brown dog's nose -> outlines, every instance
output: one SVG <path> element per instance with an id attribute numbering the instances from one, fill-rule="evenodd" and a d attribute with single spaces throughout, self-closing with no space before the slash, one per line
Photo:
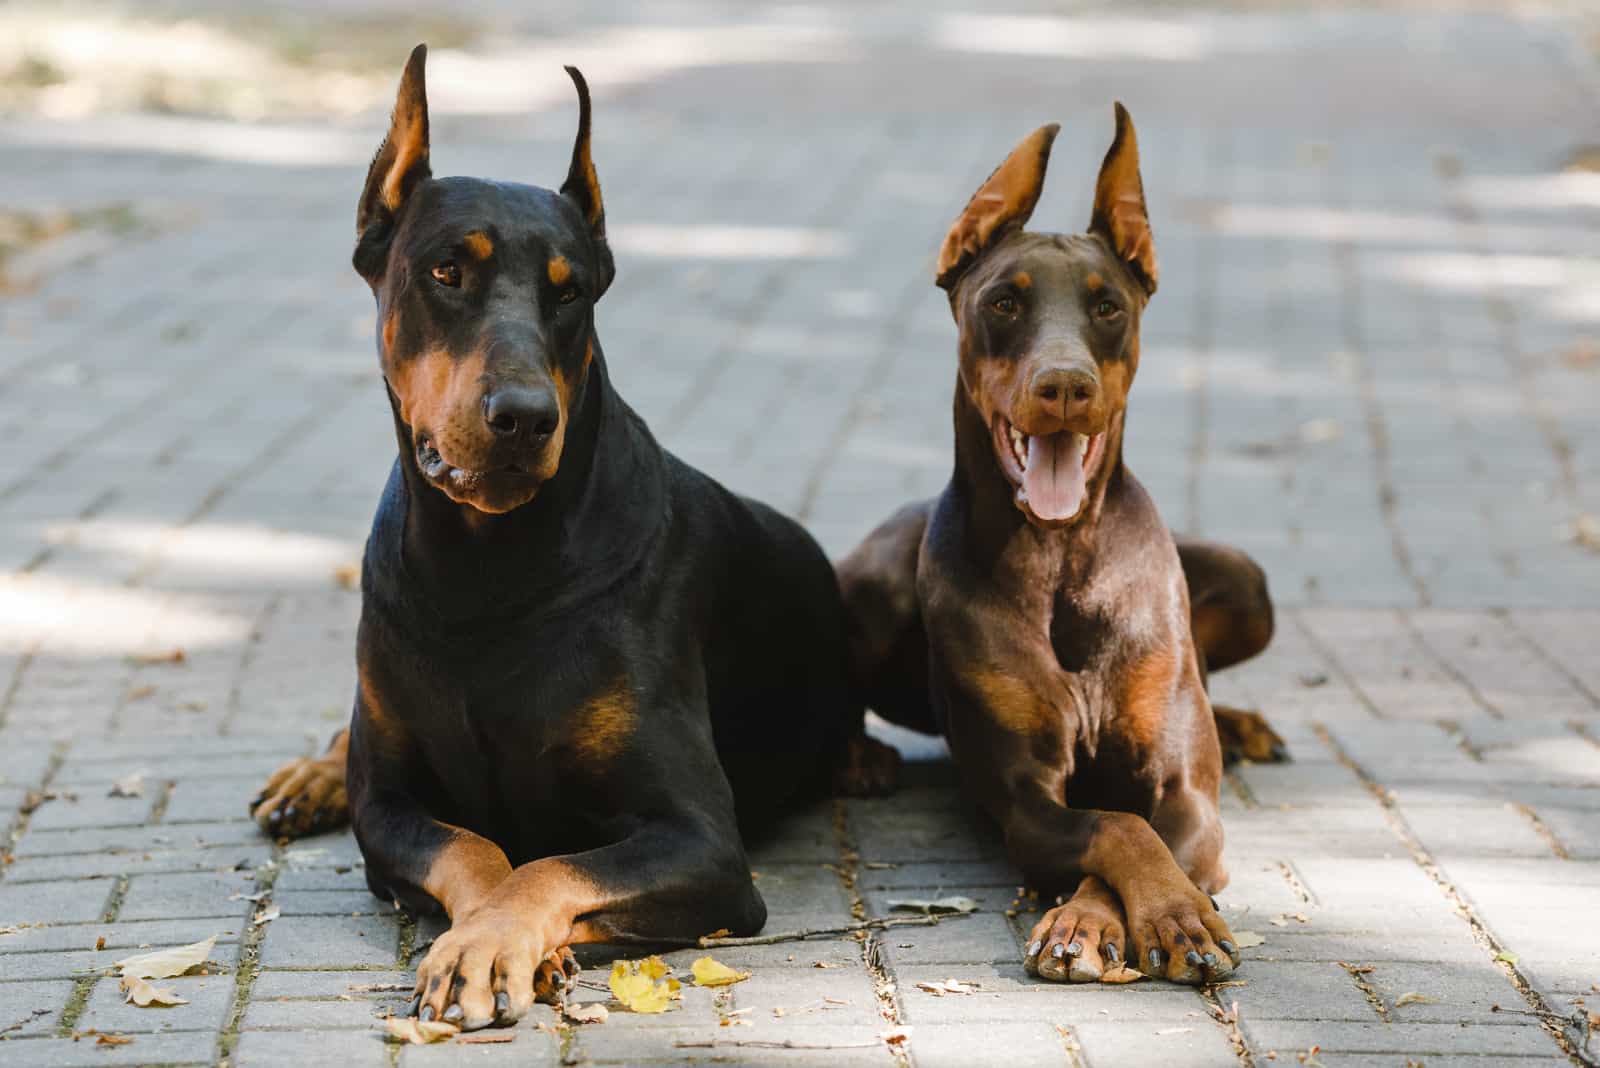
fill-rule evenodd
<path id="1" fill-rule="evenodd" d="M 1091 370 L 1075 368 L 1046 368 L 1035 374 L 1030 385 L 1034 401 L 1043 410 L 1063 420 L 1068 420 L 1095 405 L 1099 398 L 1100 386 L 1098 376 Z"/>
<path id="2" fill-rule="evenodd" d="M 502 438 L 521 437 L 532 440 L 552 435 L 559 425 L 560 413 L 559 403 L 551 390 L 517 386 L 508 386 L 497 389 L 486 397 L 484 403 L 484 417 L 491 431 Z"/>

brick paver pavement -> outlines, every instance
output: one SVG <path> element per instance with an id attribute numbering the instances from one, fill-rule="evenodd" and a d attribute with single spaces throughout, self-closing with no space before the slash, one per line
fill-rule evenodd
<path id="1" fill-rule="evenodd" d="M 670 447 L 727 482 L 800 516 L 838 554 L 902 500 L 936 491 L 948 473 L 954 335 L 929 266 L 943 226 L 1010 144 L 1042 120 L 1064 121 L 1038 224 L 1078 229 L 1118 97 L 1137 119 L 1164 283 L 1148 315 L 1127 451 L 1174 526 L 1241 544 L 1263 561 L 1284 611 L 1270 652 L 1216 681 L 1219 697 L 1260 705 L 1292 743 L 1294 764 L 1240 769 L 1226 780 L 1230 922 L 1264 936 L 1233 985 L 1200 992 L 1154 983 L 1082 989 L 1035 984 L 1022 976 L 1018 941 L 1033 919 L 989 829 L 959 800 L 946 762 L 919 763 L 894 799 L 819 806 L 754 853 L 775 930 L 835 925 L 905 897 L 966 893 L 982 910 L 936 927 L 721 953 L 755 976 L 719 998 L 691 988 L 677 1012 L 572 1028 L 540 1009 L 505 1046 L 395 1049 L 374 1033 L 430 934 L 368 895 L 347 833 L 275 846 L 245 819 L 245 800 L 279 760 L 317 747 L 348 712 L 356 599 L 334 577 L 355 559 L 394 447 L 372 353 L 370 297 L 347 265 L 355 196 L 381 117 L 247 124 L 152 113 L 0 122 L 0 204 L 107 213 L 120 220 L 11 263 L 39 277 L 0 308 L 0 423 L 14 447 L 0 479 L 0 797 L 11 835 L 0 885 L 0 1063 L 29 1065 L 692 1061 L 904 1065 L 1558 1064 L 1571 1059 L 1576 1034 L 1527 1014 L 1600 1005 L 1600 526 L 1599 177 L 1565 163 L 1600 140 L 1592 20 L 1549 9 L 1127 5 L 1047 10 L 887 2 L 838 6 L 588 5 L 531 18 L 508 4 L 476 52 L 434 55 L 436 168 L 555 183 L 563 172 L 574 115 L 557 60 L 581 61 L 597 91 L 596 147 L 621 273 L 598 315 L 616 381 Z M 134 950 L 215 935 L 210 974 L 171 981 L 190 1004 L 166 1010 L 125 1006 L 107 965 Z M 977 984 L 977 994 L 935 996 L 916 984 L 951 977 Z M 139 797 L 108 797 L 128 776 L 143 776 Z"/>

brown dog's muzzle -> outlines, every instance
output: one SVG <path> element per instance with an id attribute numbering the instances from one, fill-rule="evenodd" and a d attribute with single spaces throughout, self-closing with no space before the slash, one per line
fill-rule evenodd
<path id="1" fill-rule="evenodd" d="M 1097 368 L 1092 361 L 1053 354 L 1025 361 L 1010 412 L 998 414 L 994 425 L 995 447 L 1003 471 L 1016 488 L 1016 503 L 1032 521 L 1048 526 L 1066 523 L 1078 517 L 1087 501 L 1089 484 L 1097 469 L 1109 416 L 1106 394 Z"/>

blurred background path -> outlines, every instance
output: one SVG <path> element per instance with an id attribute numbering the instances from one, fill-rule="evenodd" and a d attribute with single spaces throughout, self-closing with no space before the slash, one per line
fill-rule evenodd
<path id="1" fill-rule="evenodd" d="M 870 952 L 838 942 L 839 974 L 768 954 L 734 996 L 759 1022 L 735 1035 L 849 1044 L 910 1025 L 909 1044 L 827 1052 L 677 1049 L 681 1037 L 728 1038 L 708 998 L 642 1027 L 525 1034 L 480 1056 L 971 1063 L 1003 1037 L 1021 1063 L 1262 1063 L 1320 1047 L 1323 1064 L 1562 1063 L 1582 1047 L 1582 997 L 1600 1009 L 1600 657 L 1600 11 L 1576 4 L 926 4 L 506 3 L 433 8 L 339 0 L 321 3 L 6 4 L 0 11 L 0 420 L 12 445 L 0 474 L 0 805 L 11 832 L 0 897 L 0 1062 L 31 1064 L 392 1060 L 369 1027 L 396 995 L 347 992 L 408 963 L 420 933 L 365 893 L 348 835 L 284 852 L 242 818 L 260 777 L 286 755 L 316 747 L 348 715 L 356 596 L 348 587 L 394 445 L 374 354 L 371 297 L 348 265 L 356 197 L 409 46 L 429 40 L 434 170 L 558 184 L 576 114 L 562 63 L 578 63 L 596 92 L 595 152 L 620 271 L 597 316 L 615 381 L 668 447 L 727 483 L 801 517 L 835 556 L 906 499 L 934 494 L 948 477 L 955 334 L 930 264 L 946 225 L 1009 146 L 1044 120 L 1063 123 L 1036 227 L 1081 230 L 1117 98 L 1136 119 L 1163 283 L 1146 316 L 1126 452 L 1174 527 L 1243 546 L 1265 566 L 1282 611 L 1277 642 L 1259 662 L 1218 679 L 1219 696 L 1260 705 L 1291 740 L 1297 764 L 1240 770 L 1226 785 L 1235 924 L 1267 935 L 1235 989 L 1047 989 L 1021 980 L 1010 874 L 933 761 L 898 800 L 818 811 L 759 864 L 776 922 L 887 908 L 881 892 L 968 892 L 986 911 Z M 214 975 L 186 979 L 191 1006 L 140 1011 L 98 975 L 129 947 L 221 933 Z M 770 1015 L 848 988 L 851 1007 L 780 1021 Z M 983 995 L 934 997 L 918 979 L 978 981 Z M 71 1039 L 92 1028 L 136 1036 L 110 1049 Z M 1489 1008 L 1579 1015 L 1568 1027 Z M 137 797 L 105 796 L 134 775 Z"/>

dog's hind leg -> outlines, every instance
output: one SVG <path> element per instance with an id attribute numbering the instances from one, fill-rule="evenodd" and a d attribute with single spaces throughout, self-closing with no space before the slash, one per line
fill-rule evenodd
<path id="1" fill-rule="evenodd" d="M 922 623 L 916 591 L 916 575 L 922 540 L 933 504 L 932 500 L 906 505 L 877 528 L 836 567 L 844 602 L 851 682 L 863 704 L 893 723 L 926 733 L 939 734 L 929 695 L 927 637 Z"/>
<path id="2" fill-rule="evenodd" d="M 1270 641 L 1274 627 L 1273 609 L 1264 572 L 1246 553 L 1217 543 L 1178 538 L 1177 546 L 1189 593 L 1192 633 L 1203 672 L 1219 671 L 1257 655 Z M 1258 762 L 1280 762 L 1289 759 L 1287 747 L 1258 711 L 1213 704 L 1213 712 L 1225 762 L 1231 764 L 1243 758 Z"/>
<path id="3" fill-rule="evenodd" d="M 294 838 L 339 828 L 349 822 L 349 808 L 346 787 L 347 773 L 348 729 L 340 729 L 322 756 L 297 758 L 284 764 L 271 775 L 260 793 L 251 800 L 249 806 L 252 816 L 262 830 L 276 837 Z"/>

